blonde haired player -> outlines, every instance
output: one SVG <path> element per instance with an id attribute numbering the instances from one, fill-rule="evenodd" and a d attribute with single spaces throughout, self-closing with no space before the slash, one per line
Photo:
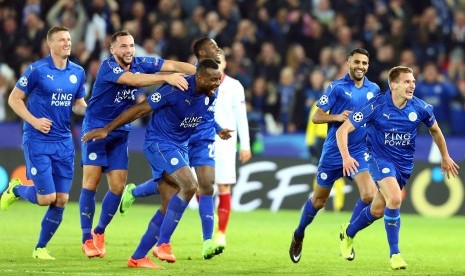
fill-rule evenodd
<path id="1" fill-rule="evenodd" d="M 220 71 L 223 73 L 222 82 L 218 90 L 218 95 L 215 108 L 215 119 L 218 124 L 225 128 L 238 130 L 229 140 L 222 140 L 219 136 L 215 136 L 215 182 L 218 186 L 218 196 L 219 200 L 218 207 L 218 230 L 215 236 L 215 242 L 223 251 L 226 245 L 226 237 L 225 235 L 231 209 L 231 186 L 236 183 L 236 170 L 237 138 L 239 136 L 240 145 L 239 156 L 240 163 L 245 163 L 250 160 L 251 156 L 249 132 L 246 110 L 245 97 L 244 89 L 240 82 L 224 73 L 227 64 L 225 58 L 224 52 L 222 50 L 221 55 Z"/>

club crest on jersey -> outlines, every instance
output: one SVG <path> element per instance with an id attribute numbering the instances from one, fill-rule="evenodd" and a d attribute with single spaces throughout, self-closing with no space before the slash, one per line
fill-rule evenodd
<path id="1" fill-rule="evenodd" d="M 369 91 L 366 95 L 367 100 L 369 100 L 373 98 L 374 97 L 374 93 L 370 91 L 370 93 Z"/>
<path id="2" fill-rule="evenodd" d="M 151 101 L 154 102 L 159 102 L 161 99 L 161 94 L 157 92 L 151 95 Z"/>
<path id="3" fill-rule="evenodd" d="M 409 120 L 413 122 L 417 120 L 418 117 L 416 113 L 414 112 L 410 112 L 408 116 Z"/>
<path id="4" fill-rule="evenodd" d="M 210 100 L 209 97 L 205 97 L 205 105 L 208 105 Z"/>
<path id="5" fill-rule="evenodd" d="M 77 79 L 76 75 L 72 74 L 71 76 L 70 74 L 69 81 L 73 84 L 75 84 L 77 81 Z"/>
<path id="6" fill-rule="evenodd" d="M 24 76 L 22 76 L 19 80 L 19 85 L 23 87 L 26 87 L 28 83 L 28 79 Z"/>
<path id="7" fill-rule="evenodd" d="M 329 99 L 327 95 L 322 95 L 319 100 L 319 104 L 322 105 L 326 105 L 329 101 Z"/>
<path id="8" fill-rule="evenodd" d="M 124 71 L 118 66 L 119 67 L 114 67 L 113 69 L 113 73 L 118 74 Z"/>
<path id="9" fill-rule="evenodd" d="M 37 173 L 37 169 L 34 167 L 32 167 L 30 171 L 32 175 L 36 175 Z"/>
<path id="10" fill-rule="evenodd" d="M 363 113 L 361 112 L 357 112 L 353 114 L 353 119 L 355 122 L 359 122 L 363 120 Z"/>
<path id="11" fill-rule="evenodd" d="M 175 166 L 176 165 L 180 162 L 179 161 L 177 158 L 173 157 L 170 161 L 171 165 Z"/>

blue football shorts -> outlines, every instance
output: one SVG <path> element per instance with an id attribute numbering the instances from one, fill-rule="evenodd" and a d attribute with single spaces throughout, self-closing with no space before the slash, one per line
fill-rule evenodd
<path id="1" fill-rule="evenodd" d="M 207 166 L 215 167 L 215 153 L 214 140 L 205 139 L 193 142 L 189 141 L 188 148 L 189 148 L 188 152 L 189 160 L 191 167 Z"/>
<path id="2" fill-rule="evenodd" d="M 72 182 L 74 171 L 74 163 L 75 151 L 72 139 L 70 138 L 69 140 L 56 142 L 52 141 L 42 142 L 44 141 L 25 141 L 23 147 L 26 165 L 27 178 L 32 180 L 38 194 L 43 195 L 51 194 L 56 192 L 69 194 Z"/>
<path id="3" fill-rule="evenodd" d="M 387 177 L 394 177 L 397 181 L 401 190 L 406 185 L 410 177 L 410 172 L 404 172 L 397 168 L 393 162 L 379 157 L 374 157 L 372 156 L 369 162 L 369 167 L 370 173 L 376 184 L 379 187 L 377 182 Z"/>
<path id="4" fill-rule="evenodd" d="M 157 180 L 161 179 L 163 175 L 163 172 L 170 174 L 185 166 L 189 166 L 188 158 L 187 153 L 187 149 L 182 147 L 177 147 L 171 143 L 159 142 L 154 142 L 144 149 L 145 155 L 151 166 L 153 178 Z"/>
<path id="5" fill-rule="evenodd" d="M 81 165 L 86 165 L 101 166 L 104 172 L 115 170 L 128 170 L 128 131 L 112 131 L 105 139 L 94 141 L 89 141 L 85 143 L 82 143 Z"/>
<path id="6" fill-rule="evenodd" d="M 340 164 L 337 165 L 324 162 L 325 161 L 323 156 L 318 167 L 317 178 L 317 182 L 321 187 L 326 188 L 332 188 L 335 181 L 344 176 L 343 175 L 342 159 Z M 351 153 L 351 155 L 359 164 L 357 173 L 350 176 L 349 179 L 353 181 L 353 176 L 361 172 L 369 170 L 368 162 L 369 156 L 365 150 L 361 150 L 354 153 Z"/>

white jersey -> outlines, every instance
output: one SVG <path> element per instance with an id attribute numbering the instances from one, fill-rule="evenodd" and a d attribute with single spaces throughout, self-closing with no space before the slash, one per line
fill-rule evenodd
<path id="1" fill-rule="evenodd" d="M 215 163 L 217 183 L 235 183 L 236 173 L 235 174 L 236 148 L 238 135 L 240 140 L 240 150 L 250 150 L 250 140 L 246 108 L 244 88 L 239 81 L 230 77 L 225 75 L 223 80 L 217 91 L 218 94 L 215 107 L 215 121 L 223 128 L 234 130 L 231 138 L 227 140 L 222 140 L 217 134 L 215 137 Z M 217 179 L 221 176 L 228 179 Z"/>

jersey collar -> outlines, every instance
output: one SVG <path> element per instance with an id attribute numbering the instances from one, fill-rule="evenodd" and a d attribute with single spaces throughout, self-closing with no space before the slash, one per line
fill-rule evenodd
<path id="1" fill-rule="evenodd" d="M 67 59 L 66 66 L 64 69 L 59 69 L 54 65 L 53 60 L 50 54 L 46 57 L 46 58 L 48 62 L 51 69 L 62 70 L 66 70 L 70 69 L 70 62 L 69 58 Z"/>

